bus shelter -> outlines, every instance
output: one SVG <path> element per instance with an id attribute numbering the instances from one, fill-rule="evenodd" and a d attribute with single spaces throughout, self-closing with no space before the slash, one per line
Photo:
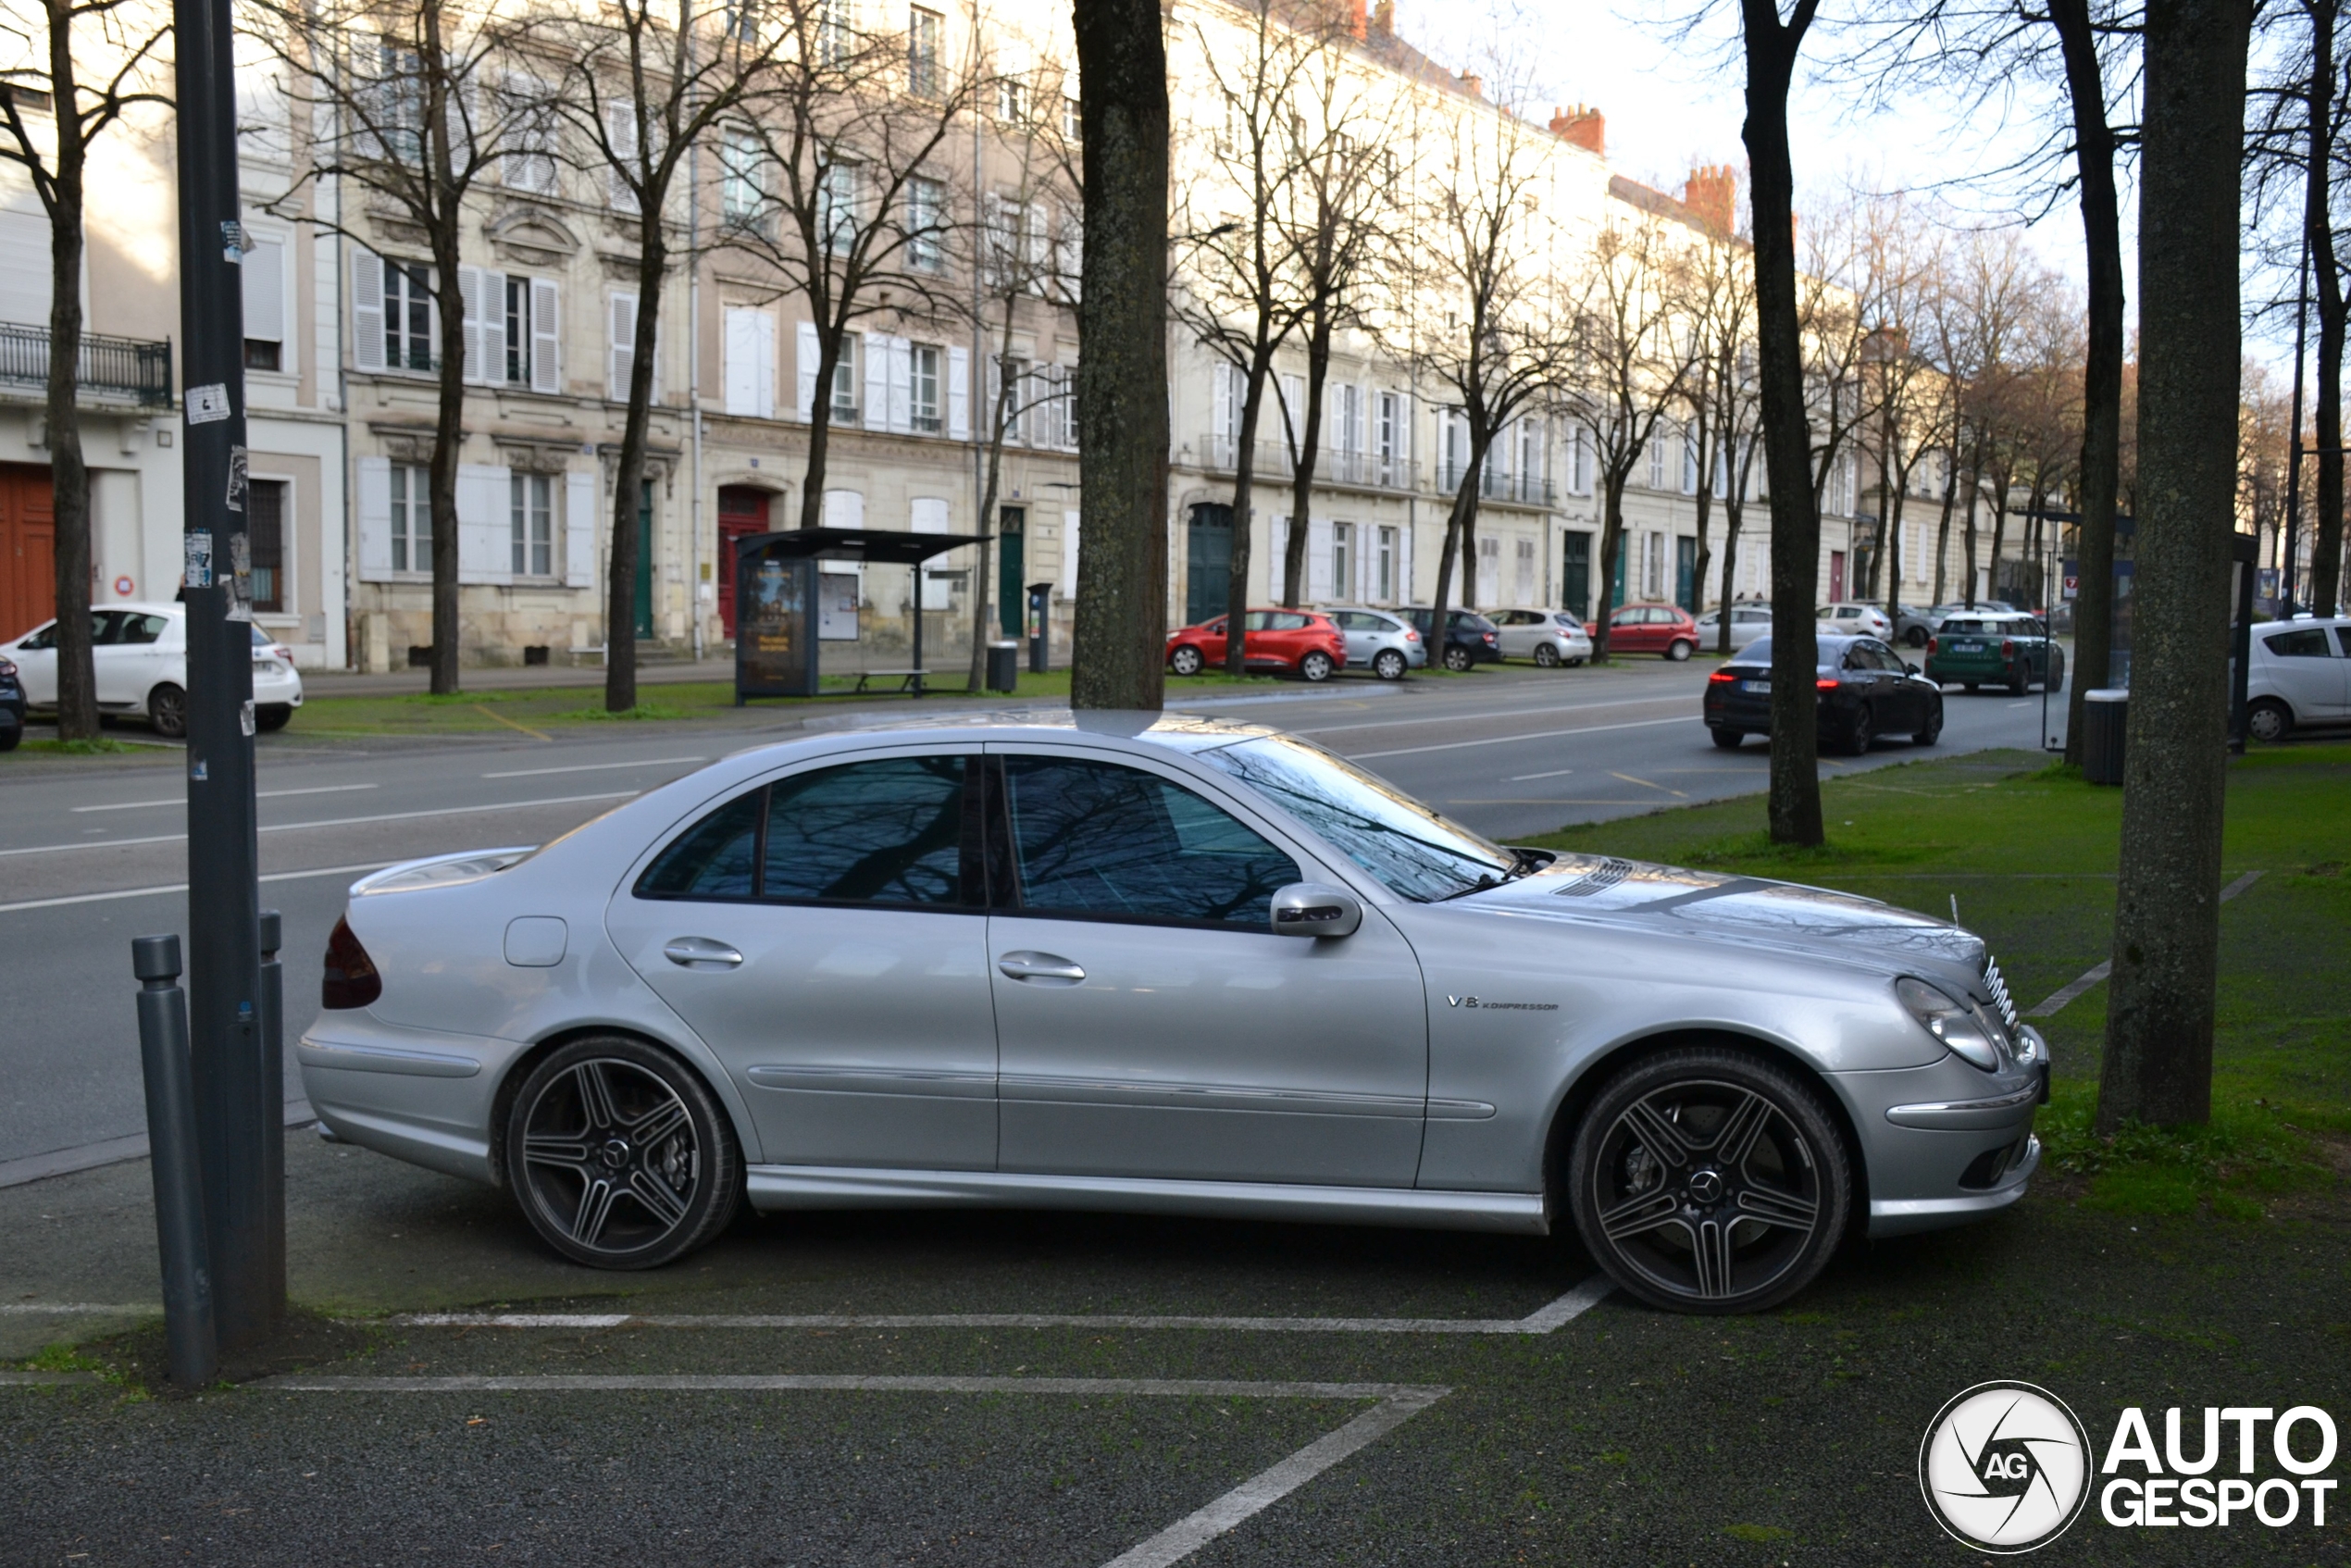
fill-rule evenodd
<path id="1" fill-rule="evenodd" d="M 859 670 L 858 691 L 874 679 L 896 679 L 904 692 L 919 696 L 923 689 L 923 563 L 936 555 L 979 541 L 977 537 L 879 529 L 827 527 L 746 535 L 735 541 L 736 703 L 739 707 L 753 698 L 820 695 L 821 647 L 827 637 L 820 586 L 825 563 L 903 565 L 910 572 L 911 661 L 906 668 Z"/>

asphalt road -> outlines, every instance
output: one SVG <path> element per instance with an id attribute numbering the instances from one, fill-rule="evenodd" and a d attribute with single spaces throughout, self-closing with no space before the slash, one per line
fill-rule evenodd
<path id="1" fill-rule="evenodd" d="M 22 1088 L 0 1101 L 0 1181 L 8 1163 L 135 1138 L 144 1126 L 127 948 L 132 936 L 186 927 L 184 812 L 176 752 L 158 749 L 132 759 L 12 759 L 0 772 L 0 1081 Z M 1712 746 L 1696 715 L 1709 664 L 1641 659 L 1602 670 L 1484 669 L 1468 678 L 1414 679 L 1392 687 L 1360 678 L 1243 696 L 1171 692 L 1171 706 L 1275 724 L 1308 735 L 1498 839 L 1763 789 L 1768 754 L 1760 741 L 1729 753 Z M 637 793 L 741 747 L 806 732 L 803 714 L 753 708 L 712 728 L 667 725 L 556 740 L 379 740 L 330 745 L 304 735 L 301 722 L 261 741 L 259 818 L 264 904 L 283 913 L 289 1024 L 307 1022 L 324 946 L 350 880 L 370 867 L 432 853 L 542 841 Z M 1995 746 L 2033 746 L 2041 733 L 2041 699 L 1953 692 L 1938 754 Z M 1823 758 L 1823 771 L 1891 765 L 1922 753 L 1906 742 L 1885 741 L 1866 759 Z M 815 725 L 865 724 L 907 709 L 869 704 L 823 711 Z M 2062 729 L 2062 699 L 2051 698 L 2050 716 Z"/>

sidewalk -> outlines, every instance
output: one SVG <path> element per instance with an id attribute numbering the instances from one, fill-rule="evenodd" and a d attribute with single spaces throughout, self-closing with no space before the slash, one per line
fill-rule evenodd
<path id="1" fill-rule="evenodd" d="M 460 671 L 464 688 L 484 691 L 554 689 L 592 689 L 603 687 L 606 674 L 602 666 L 467 666 Z M 301 671 L 305 697 L 424 694 L 429 690 L 429 672 L 422 668 L 404 668 L 379 674 L 324 669 Z M 728 682 L 734 678 L 735 661 L 730 657 L 640 663 L 637 677 L 640 686 L 700 682 Z M 960 678 L 964 672 L 961 665 L 941 668 L 940 675 Z"/>

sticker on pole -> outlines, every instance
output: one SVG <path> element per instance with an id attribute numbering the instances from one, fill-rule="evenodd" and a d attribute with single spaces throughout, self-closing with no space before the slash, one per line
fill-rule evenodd
<path id="1" fill-rule="evenodd" d="M 232 444 L 230 449 L 225 504 L 228 510 L 237 512 L 245 511 L 245 501 L 249 489 L 249 464 L 247 448 Z"/>
<path id="2" fill-rule="evenodd" d="M 225 619 L 231 622 L 250 622 L 252 617 L 252 585 L 250 557 L 250 534 L 239 529 L 228 535 L 230 570 L 223 576 L 222 583 L 229 591 Z"/>
<path id="3" fill-rule="evenodd" d="M 221 382 L 189 388 L 186 404 L 186 421 L 191 427 L 228 419 L 231 414 L 228 388 Z"/>
<path id="4" fill-rule="evenodd" d="M 208 588 L 213 585 L 213 539 L 209 530 L 192 530 L 183 535 L 184 552 L 183 587 L 194 589 Z"/>

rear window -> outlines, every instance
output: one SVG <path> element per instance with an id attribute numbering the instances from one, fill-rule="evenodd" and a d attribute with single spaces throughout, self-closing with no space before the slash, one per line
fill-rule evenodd
<path id="1" fill-rule="evenodd" d="M 1942 628 L 1946 633 L 1979 633 L 1987 630 L 1985 624 L 1976 619 L 1961 617 L 1950 617 L 1946 620 Z"/>
<path id="2" fill-rule="evenodd" d="M 2324 628 L 2302 628 L 2288 631 L 2270 634 L 2265 640 L 2266 648 L 2270 656 L 2288 657 L 2330 657 Z"/>
<path id="3" fill-rule="evenodd" d="M 1772 639 L 1767 635 L 1751 642 L 1735 655 L 1734 662 L 1741 664 L 1770 664 L 1772 657 Z"/>

